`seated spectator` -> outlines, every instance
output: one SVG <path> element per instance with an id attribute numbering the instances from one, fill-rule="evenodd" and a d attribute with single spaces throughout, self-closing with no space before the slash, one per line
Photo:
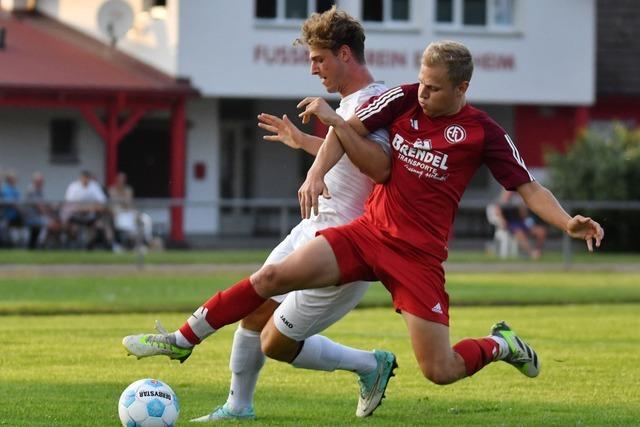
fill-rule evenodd
<path id="1" fill-rule="evenodd" d="M 44 189 L 44 178 L 43 174 L 39 172 L 35 172 L 32 176 L 32 181 L 25 195 L 25 204 L 23 209 L 24 215 L 24 224 L 28 227 L 29 231 L 28 248 L 33 249 L 40 247 L 46 242 L 52 239 L 59 239 L 59 235 L 61 230 L 61 223 L 54 207 L 45 202 Z"/>
<path id="2" fill-rule="evenodd" d="M 97 232 L 102 232 L 107 245 L 111 249 L 113 241 L 113 230 L 107 204 L 107 198 L 102 188 L 93 178 L 90 172 L 82 171 L 78 180 L 71 182 L 66 191 L 64 204 L 61 213 L 61 220 L 71 239 L 77 239 L 80 230 L 87 230 L 86 242 L 88 249 L 93 248 L 97 240 Z"/>
<path id="3" fill-rule="evenodd" d="M 505 191 L 501 194 L 498 206 L 498 216 L 504 224 L 506 228 L 516 239 L 521 250 L 534 260 L 540 258 L 547 234 L 546 227 L 539 223 L 535 215 L 528 210 L 518 193 L 509 191 Z M 534 239 L 534 246 L 531 245 L 530 239 Z"/>
<path id="4" fill-rule="evenodd" d="M 4 181 L 0 189 L 1 209 L 1 216 L 0 220 L 3 224 L 4 231 L 2 239 L 8 246 L 13 246 L 19 238 L 16 233 L 12 233 L 23 226 L 23 216 L 19 204 L 21 200 L 21 194 L 17 187 L 17 176 L 12 170 L 5 173 Z"/>
<path id="5" fill-rule="evenodd" d="M 127 184 L 127 175 L 122 172 L 117 174 L 115 182 L 108 190 L 111 209 L 113 217 L 116 234 L 116 238 L 119 244 L 132 248 L 138 243 L 145 244 L 149 244 L 151 239 L 151 220 L 149 216 L 140 212 L 134 208 L 134 192 L 132 187 Z"/>

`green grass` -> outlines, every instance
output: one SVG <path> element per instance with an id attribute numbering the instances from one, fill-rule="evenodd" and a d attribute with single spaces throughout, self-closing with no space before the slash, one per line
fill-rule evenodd
<path id="1" fill-rule="evenodd" d="M 135 264 L 138 260 L 138 254 L 133 252 L 113 253 L 105 251 L 69 251 L 65 250 L 55 251 L 0 250 L 0 265 L 20 264 L 33 265 L 78 264 Z M 194 250 L 171 250 L 156 252 L 150 252 L 144 255 L 144 263 L 149 264 L 199 264 L 236 263 L 263 263 L 271 250 L 261 249 L 253 250 L 212 250 L 208 251 Z"/>
<path id="2" fill-rule="evenodd" d="M 268 362 L 261 376 L 255 403 L 260 425 L 295 426 L 301 425 L 470 426 L 516 425 L 529 426 L 617 426 L 638 425 L 640 410 L 638 347 L 640 340 L 637 324 L 640 311 L 640 273 L 588 272 L 544 272 L 542 263 L 538 273 L 448 273 L 447 288 L 451 297 L 452 342 L 467 336 L 484 336 L 495 321 L 505 319 L 536 348 L 542 360 L 543 374 L 535 380 L 527 379 L 507 364 L 495 363 L 471 378 L 443 388 L 424 381 L 415 362 L 402 319 L 389 307 L 390 297 L 381 284 L 374 285 L 363 300 L 362 307 L 328 330 L 326 335 L 345 344 L 365 349 L 385 348 L 397 353 L 400 367 L 390 385 L 383 406 L 369 419 L 361 420 L 354 417 L 357 387 L 353 374 L 344 372 L 326 373 L 293 369 L 284 363 Z M 228 389 L 228 359 L 234 326 L 224 328 L 200 347 L 184 366 L 164 358 L 139 360 L 125 357 L 119 341 L 126 334 L 150 330 L 155 319 L 161 319 L 169 329 L 179 326 L 194 308 L 216 291 L 244 276 L 241 272 L 180 274 L 157 273 L 150 270 L 135 273 L 97 274 L 91 277 L 23 273 L 0 276 L 0 397 L 0 426 L 117 426 L 117 400 L 124 387 L 138 378 L 157 377 L 169 383 L 182 399 L 181 426 L 190 418 L 204 414 L 225 400 Z M 179 253 L 183 263 L 214 262 L 212 252 Z M 257 252 L 239 252 L 236 258 L 219 258 L 217 262 L 259 262 Z M 62 254 L 68 262 L 83 252 Z M 107 260 L 113 254 L 95 253 Z"/>
<path id="3" fill-rule="evenodd" d="M 138 255 L 134 253 L 122 253 L 116 254 L 104 251 L 37 251 L 15 250 L 0 250 L 0 265 L 16 264 L 37 265 L 66 264 L 135 264 L 138 260 Z M 164 264 L 202 264 L 225 263 L 262 263 L 270 251 L 266 249 L 256 249 L 254 250 L 172 250 L 160 252 L 150 252 L 144 256 L 144 262 L 151 265 Z M 584 248 L 574 250 L 572 261 L 577 264 L 584 263 L 596 263 L 600 264 L 615 263 L 640 263 L 640 254 L 636 253 L 624 254 L 615 254 L 602 252 L 588 253 Z M 449 262 L 504 263 L 510 264 L 527 261 L 519 258 L 504 260 L 481 252 L 465 251 L 450 251 Z M 538 262 L 541 266 L 547 263 L 556 264 L 564 262 L 561 252 L 546 252 Z"/>
<path id="4" fill-rule="evenodd" d="M 0 277 L 0 314 L 12 314 L 99 313 L 161 311 L 179 311 L 190 312 L 218 290 L 223 289 L 243 277 L 240 273 L 173 275 L 151 275 L 145 272 L 121 275 L 88 277 L 44 277 L 40 276 Z M 448 273 L 447 278 L 447 288 L 453 305 L 473 305 L 603 303 L 630 302 L 640 303 L 640 273 L 581 272 L 545 272 L 536 274 L 528 273 Z M 390 296 L 380 283 L 372 286 L 361 303 L 363 307 L 386 306 L 390 305 Z"/>
<path id="5" fill-rule="evenodd" d="M 488 367 L 473 377 L 445 387 L 435 386 L 422 379 L 414 360 L 403 321 L 390 309 L 380 308 L 357 310 L 326 332 L 329 337 L 349 345 L 365 348 L 383 347 L 395 351 L 401 367 L 390 384 L 383 406 L 368 420 L 359 420 L 354 417 L 357 387 L 353 374 L 343 372 L 329 373 L 304 371 L 271 361 L 267 363 L 261 377 L 255 403 L 260 425 L 344 425 L 391 426 L 420 425 L 483 426 L 487 425 L 558 426 L 616 426 L 637 425 L 640 418 L 639 370 L 637 362 L 638 331 L 635 327 L 640 306 L 631 304 L 604 305 L 452 308 L 452 340 L 486 334 L 492 322 L 505 318 L 537 349 L 542 361 L 542 375 L 534 380 L 526 378 L 506 364 L 498 363 Z M 0 425 L 23 426 L 117 426 L 117 398 L 127 384 L 139 378 L 156 377 L 168 382 L 182 399 L 181 426 L 190 418 L 206 413 L 225 400 L 228 389 L 228 354 L 234 327 L 224 328 L 202 345 L 184 366 L 164 358 L 139 360 L 125 357 L 119 342 L 123 335 L 148 328 L 156 317 L 161 317 L 168 326 L 176 326 L 184 320 L 184 314 L 150 313 L 52 316 L 0 316 L 3 346 L 0 356 Z"/>

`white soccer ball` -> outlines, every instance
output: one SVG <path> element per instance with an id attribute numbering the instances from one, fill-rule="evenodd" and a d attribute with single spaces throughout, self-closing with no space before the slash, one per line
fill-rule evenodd
<path id="1" fill-rule="evenodd" d="M 130 384 L 123 392 L 120 397 L 118 405 L 118 411 L 121 422 L 124 427 L 163 427 L 174 426 L 178 418 L 180 408 L 177 396 L 169 386 L 160 380 L 152 379 L 141 379 Z"/>

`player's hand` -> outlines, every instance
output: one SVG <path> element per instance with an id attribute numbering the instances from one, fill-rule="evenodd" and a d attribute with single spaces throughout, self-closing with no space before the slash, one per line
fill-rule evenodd
<path id="1" fill-rule="evenodd" d="M 318 213 L 318 199 L 320 195 L 328 199 L 331 197 L 322 177 L 314 173 L 310 170 L 304 182 L 298 191 L 298 195 L 301 211 L 301 217 L 305 219 L 310 217 L 312 212 L 317 215 Z"/>
<path id="2" fill-rule="evenodd" d="M 290 121 L 286 114 L 282 116 L 282 118 L 261 112 L 257 117 L 259 121 L 257 126 L 273 134 L 263 136 L 263 139 L 269 141 L 279 141 L 292 148 L 298 149 L 303 148 L 298 141 L 300 141 L 302 132 Z"/>
<path id="3" fill-rule="evenodd" d="M 331 107 L 323 98 L 315 97 L 307 97 L 298 103 L 297 108 L 301 109 L 304 108 L 304 111 L 298 115 L 304 124 L 308 123 L 312 115 L 316 115 L 321 122 L 328 126 L 335 126 L 344 120 Z"/>
<path id="4" fill-rule="evenodd" d="M 601 242 L 604 237 L 604 231 L 600 224 L 590 218 L 579 215 L 576 215 L 567 222 L 567 232 L 569 236 L 578 239 L 585 239 L 589 251 L 592 252 L 594 248 L 593 243 L 595 242 L 595 247 L 600 247 Z"/>

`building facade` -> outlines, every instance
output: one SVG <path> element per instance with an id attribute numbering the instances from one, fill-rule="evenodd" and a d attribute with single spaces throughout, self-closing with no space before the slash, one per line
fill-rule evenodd
<path id="1" fill-rule="evenodd" d="M 283 219 L 278 209 L 264 209 L 258 216 L 255 209 L 219 206 L 221 201 L 232 199 L 272 200 L 293 199 L 312 159 L 303 153 L 263 140 L 255 118 L 261 112 L 296 117 L 295 105 L 304 96 L 324 96 L 334 102 L 339 98 L 326 94 L 318 79 L 310 74 L 306 49 L 291 44 L 299 35 L 300 24 L 312 12 L 325 10 L 335 3 L 363 22 L 366 33 L 367 62 L 375 78 L 391 86 L 416 81 L 422 51 L 431 40 L 454 39 L 466 44 L 474 54 L 475 69 L 468 97 L 470 102 L 489 113 L 510 133 L 534 175 L 544 180 L 544 152 L 548 147 L 563 148 L 590 119 L 591 108 L 596 102 L 597 5 L 595 0 L 340 0 L 214 0 L 110 0 L 128 5 L 131 12 L 131 27 L 117 40 L 107 34 L 98 19 L 103 0 L 1 0 L 5 12 L 27 8 L 108 45 L 116 41 L 114 48 L 175 78 L 187 79 L 201 96 L 187 99 L 184 171 L 184 196 L 186 203 L 182 225 L 186 235 L 233 233 L 258 234 L 280 231 Z M 0 166 L 18 170 L 24 185 L 31 171 L 42 170 L 47 178 L 47 197 L 60 200 L 66 186 L 83 168 L 107 178 L 103 141 L 77 111 L 60 109 L 38 109 L 25 114 L 20 108 L 0 107 Z M 118 169 L 127 172 L 139 198 L 166 198 L 171 196 L 168 171 L 170 167 L 169 113 L 161 111 L 147 114 L 127 134 L 118 148 Z M 65 120 L 75 122 L 75 162 L 53 163 L 53 127 Z M 500 191 L 485 169 L 479 171 L 464 199 L 487 202 Z M 165 208 L 152 210 L 157 222 L 172 221 Z M 301 126 L 306 132 L 315 132 L 314 126 Z"/>

